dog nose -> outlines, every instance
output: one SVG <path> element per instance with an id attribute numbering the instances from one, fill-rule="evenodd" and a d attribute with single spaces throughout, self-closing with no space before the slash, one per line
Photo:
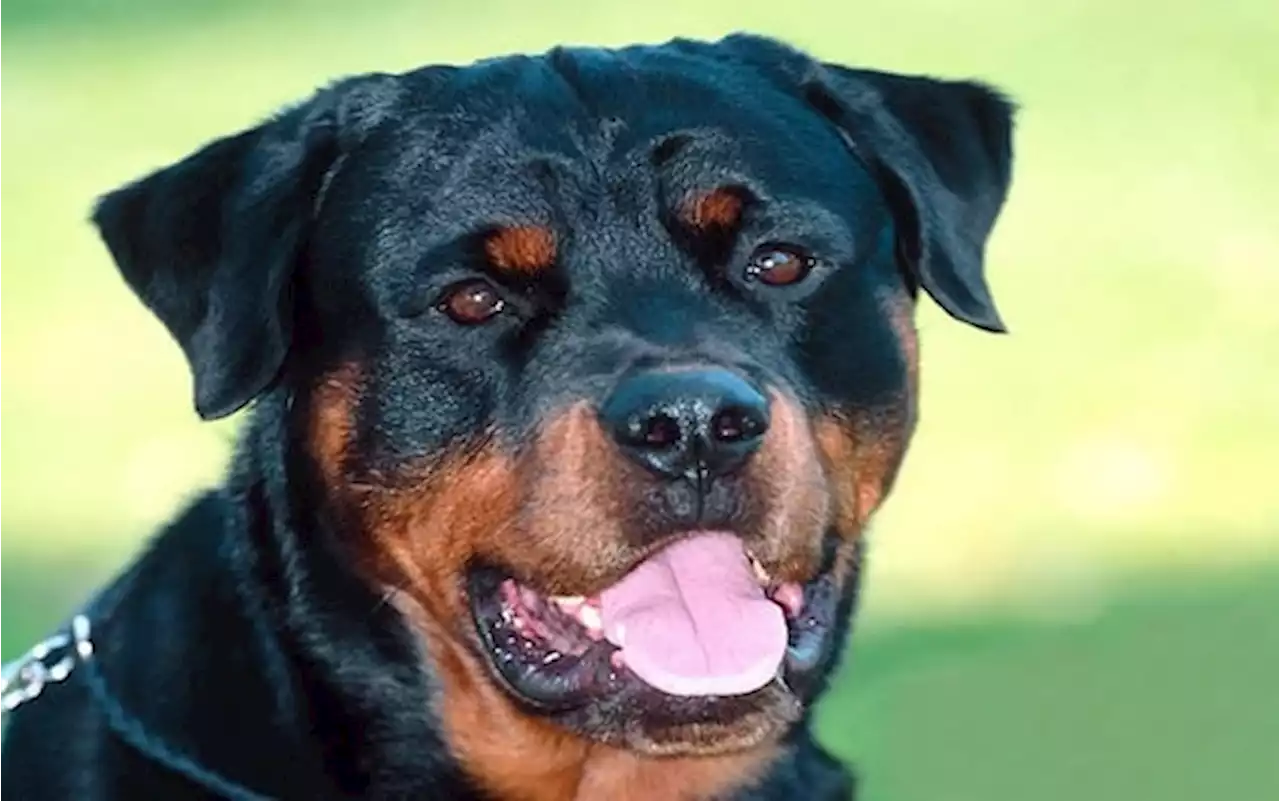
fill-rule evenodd
<path id="1" fill-rule="evenodd" d="M 741 467 L 761 443 L 769 425 L 769 405 L 763 394 L 744 378 L 725 369 L 688 369 L 680 370 L 649 370 L 633 374 L 620 382 L 599 410 L 602 421 L 627 456 L 662 477 L 700 479 L 728 474 Z"/>

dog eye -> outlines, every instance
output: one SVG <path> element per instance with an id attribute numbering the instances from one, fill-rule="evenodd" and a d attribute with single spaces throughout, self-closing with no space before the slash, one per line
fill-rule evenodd
<path id="1" fill-rule="evenodd" d="M 474 325 L 486 322 L 500 313 L 505 309 L 506 303 L 494 286 L 483 280 L 473 280 L 454 285 L 447 290 L 438 305 L 439 309 L 446 314 L 455 322 L 462 325 Z"/>
<path id="2" fill-rule="evenodd" d="M 746 269 L 745 279 L 749 282 L 757 280 L 771 286 L 788 286 L 802 281 L 812 270 L 816 262 L 814 258 L 800 250 L 784 246 L 770 245 L 758 249 L 753 255 Z"/>

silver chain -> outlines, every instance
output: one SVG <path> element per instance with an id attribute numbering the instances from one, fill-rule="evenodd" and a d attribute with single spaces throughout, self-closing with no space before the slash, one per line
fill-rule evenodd
<path id="1" fill-rule="evenodd" d="M 70 675 L 77 664 L 91 658 L 94 650 L 90 635 L 90 623 L 85 615 L 77 615 L 71 620 L 70 633 L 54 634 L 36 645 L 20 658 L 4 666 L 0 679 L 0 707 L 6 714 L 39 696 L 47 685 L 63 681 Z"/>

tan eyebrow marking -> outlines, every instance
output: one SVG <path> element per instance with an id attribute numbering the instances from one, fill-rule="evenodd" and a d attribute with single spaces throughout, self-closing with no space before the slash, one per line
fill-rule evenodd
<path id="1" fill-rule="evenodd" d="M 709 191 L 690 195 L 682 204 L 679 215 L 685 223 L 691 227 L 700 230 L 716 228 L 735 228 L 741 217 L 743 206 L 743 198 L 736 192 L 727 188 L 720 188 Z"/>
<path id="2" fill-rule="evenodd" d="M 535 274 L 551 267 L 555 262 L 557 250 L 555 234 L 546 227 L 527 225 L 500 228 L 487 237 L 484 247 L 486 255 L 493 266 L 508 272 L 525 275 Z"/>

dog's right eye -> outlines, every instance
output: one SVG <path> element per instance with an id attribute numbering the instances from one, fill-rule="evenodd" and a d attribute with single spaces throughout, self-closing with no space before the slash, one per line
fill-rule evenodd
<path id="1" fill-rule="evenodd" d="M 456 323 L 463 325 L 477 325 L 488 321 L 506 309 L 506 302 L 495 287 L 487 281 L 476 279 L 455 284 L 446 290 L 438 303 L 437 308 L 446 314 Z"/>
<path id="2" fill-rule="evenodd" d="M 779 287 L 797 284 L 804 280 L 817 264 L 817 260 L 805 252 L 795 247 L 778 245 L 760 247 L 753 255 L 747 267 L 745 277 L 747 281 L 759 281 L 770 286 Z"/>

